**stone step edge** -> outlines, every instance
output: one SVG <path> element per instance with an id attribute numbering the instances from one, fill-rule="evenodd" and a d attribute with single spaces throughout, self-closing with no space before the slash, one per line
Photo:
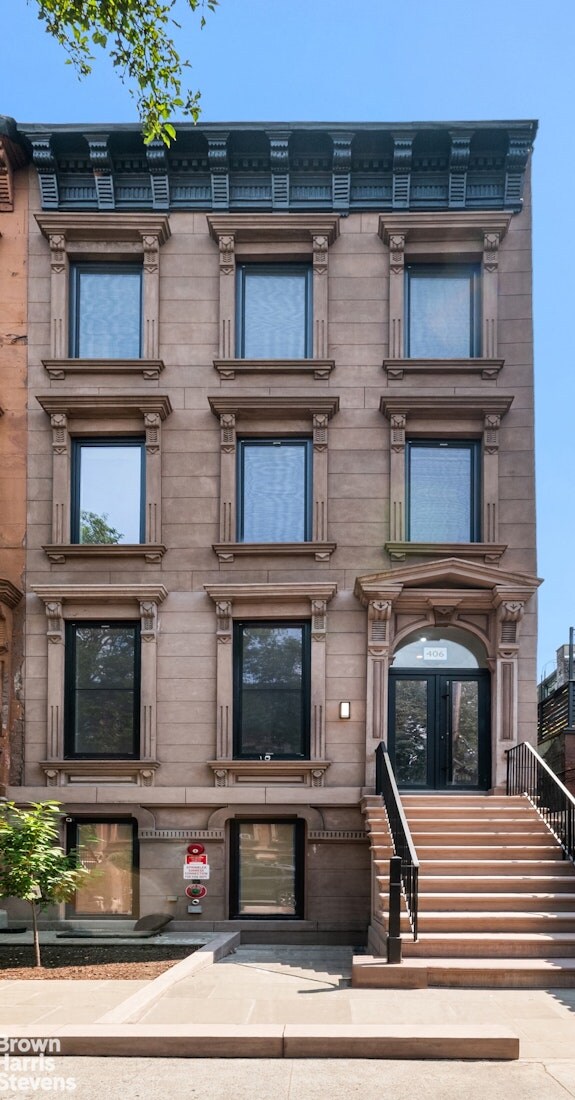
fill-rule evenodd
<path id="1" fill-rule="evenodd" d="M 3 1035 L 20 1039 L 45 1037 L 58 1040 L 60 1056 L 89 1057 L 107 1056 L 111 1057 L 262 1058 L 335 1058 L 479 1060 L 514 1060 L 519 1058 L 519 1037 L 510 1029 L 496 1024 L 390 1024 L 220 1025 L 204 1024 L 121 1025 L 85 1024 L 46 1028 L 2 1027 Z"/>

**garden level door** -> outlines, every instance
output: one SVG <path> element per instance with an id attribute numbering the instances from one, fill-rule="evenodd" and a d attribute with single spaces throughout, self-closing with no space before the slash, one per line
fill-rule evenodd
<path id="1" fill-rule="evenodd" d="M 389 749 L 398 786 L 404 788 L 453 789 L 487 789 L 490 784 L 489 672 L 485 671 L 474 672 L 453 670 L 421 672 L 404 669 L 390 672 L 389 696 L 390 700 Z"/>

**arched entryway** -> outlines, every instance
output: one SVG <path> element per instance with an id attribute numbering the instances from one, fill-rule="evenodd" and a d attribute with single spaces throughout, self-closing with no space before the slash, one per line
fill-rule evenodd
<path id="1" fill-rule="evenodd" d="M 388 746 L 398 784 L 402 788 L 452 789 L 487 789 L 491 784 L 490 675 L 483 646 L 473 635 L 461 629 L 447 626 L 422 628 L 404 638 L 394 652 L 389 673 L 389 701 Z"/>

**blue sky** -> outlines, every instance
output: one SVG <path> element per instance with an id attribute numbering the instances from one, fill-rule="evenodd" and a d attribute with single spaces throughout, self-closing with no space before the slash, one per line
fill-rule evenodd
<path id="1" fill-rule="evenodd" d="M 541 122 L 534 155 L 534 257 L 539 555 L 538 574 L 546 579 L 540 593 L 540 642 L 538 672 L 551 665 L 556 647 L 568 640 L 568 627 L 575 624 L 573 561 L 575 550 L 575 512 L 571 499 L 575 452 L 575 386 L 569 330 L 574 289 L 575 218 L 568 216 L 568 189 L 575 178 L 575 144 L 572 135 L 575 101 L 575 4 L 568 0 L 481 0 L 480 5 L 454 0 L 407 0 L 401 5 L 383 0 L 226 0 L 200 32 L 198 19 L 187 14 L 180 0 L 179 13 L 183 28 L 177 39 L 180 52 L 191 57 L 190 85 L 202 91 L 203 121 L 395 121 L 538 118 Z M 35 0 L 7 0 L 3 12 L 3 55 L 0 70 L 0 112 L 23 122 L 135 122 L 134 103 L 105 59 L 97 64 L 93 77 L 80 84 L 56 43 L 45 34 L 35 15 Z"/>

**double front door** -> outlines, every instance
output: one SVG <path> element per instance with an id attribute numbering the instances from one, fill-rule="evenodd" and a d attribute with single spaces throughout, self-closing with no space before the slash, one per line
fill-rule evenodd
<path id="1" fill-rule="evenodd" d="M 486 789 L 490 785 L 489 673 L 485 671 L 420 672 L 403 669 L 389 672 L 389 751 L 394 767 L 399 787 L 443 789 L 454 788 Z"/>

